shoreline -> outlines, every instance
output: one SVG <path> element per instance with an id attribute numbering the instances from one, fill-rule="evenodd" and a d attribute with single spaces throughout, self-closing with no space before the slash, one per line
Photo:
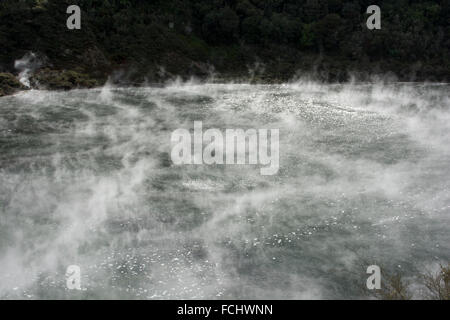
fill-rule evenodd
<path id="1" fill-rule="evenodd" d="M 178 76 L 170 77 L 158 82 L 149 82 L 147 81 L 137 82 L 125 80 L 111 80 L 111 77 L 102 80 L 91 78 L 87 78 L 83 79 L 84 83 L 75 81 L 59 84 L 54 82 L 34 84 L 30 87 L 25 86 L 19 81 L 18 76 L 11 73 L 0 73 L 0 98 L 13 95 L 20 92 L 32 90 L 41 90 L 61 92 L 81 89 L 100 89 L 109 83 L 114 87 L 123 88 L 156 87 L 162 88 L 175 82 L 186 83 L 191 81 L 198 84 L 236 84 L 259 85 L 273 85 L 294 84 L 302 81 L 315 82 L 323 84 L 337 85 L 354 84 L 371 84 L 375 83 L 398 84 L 424 84 L 449 85 L 450 82 L 442 81 L 432 81 L 425 79 L 408 81 L 389 74 L 367 76 L 362 79 L 358 79 L 352 78 L 346 81 L 328 81 L 316 76 L 307 74 L 303 77 L 295 77 L 287 81 L 279 78 L 268 75 L 260 76 L 232 76 L 225 74 L 205 77 L 193 76 Z M 69 70 L 57 71 L 58 73 L 76 73 L 73 71 Z"/>

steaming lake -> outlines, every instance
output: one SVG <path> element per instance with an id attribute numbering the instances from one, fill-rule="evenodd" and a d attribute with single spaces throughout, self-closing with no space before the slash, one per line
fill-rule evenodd
<path id="1" fill-rule="evenodd" d="M 285 85 L 264 85 L 175 83 L 163 88 L 111 88 L 65 92 L 29 91 L 0 99 L 0 299 L 57 299 L 297 299 L 368 298 L 366 268 L 373 263 L 392 273 L 399 272 L 414 281 L 415 276 L 450 260 L 450 84 L 382 84 L 324 85 L 308 82 Z M 171 132 L 179 128 L 192 128 L 194 121 L 202 121 L 205 128 L 280 129 L 280 167 L 277 175 L 261 176 L 259 165 L 171 165 Z M 66 268 L 71 265 L 80 266 L 82 291 L 69 291 L 66 286 Z"/>

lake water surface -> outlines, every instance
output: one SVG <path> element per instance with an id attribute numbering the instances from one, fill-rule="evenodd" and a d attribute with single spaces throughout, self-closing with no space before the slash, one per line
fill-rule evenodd
<path id="1" fill-rule="evenodd" d="M 111 88 L 65 92 L 29 91 L 0 99 L 0 298 L 41 299 L 51 298 L 96 299 L 296 299 L 368 298 L 366 268 L 373 263 L 391 273 L 400 272 L 413 281 L 415 276 L 450 260 L 450 86 L 445 84 L 370 84 L 326 85 L 308 82 L 285 85 L 269 85 L 176 83 L 163 88 Z M 261 176 L 259 166 L 239 165 L 172 165 L 170 136 L 177 128 L 192 128 L 194 121 L 202 121 L 205 128 L 276 128 L 280 130 L 280 168 L 277 175 Z M 70 264 L 80 266 L 82 291 L 67 291 L 65 271 Z"/>

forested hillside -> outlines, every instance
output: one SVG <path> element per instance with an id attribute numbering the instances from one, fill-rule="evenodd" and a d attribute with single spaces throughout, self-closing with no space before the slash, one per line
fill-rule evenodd
<path id="1" fill-rule="evenodd" d="M 78 77 L 103 79 L 113 71 L 122 70 L 122 78 L 135 82 L 147 80 L 153 82 L 175 75 L 204 77 L 212 72 L 233 78 L 253 75 L 262 80 L 287 80 L 298 74 L 310 73 L 329 81 L 347 80 L 350 72 L 356 75 L 395 73 L 401 80 L 447 80 L 450 74 L 450 1 L 365 0 L 353 1 L 331 0 L 78 0 L 0 0 L 0 71 L 16 72 L 13 62 L 30 51 L 35 52 L 41 61 L 40 66 L 46 73 L 37 76 L 43 81 L 53 72 L 59 72 L 58 76 L 70 81 Z M 68 30 L 66 8 L 72 4 L 79 5 L 82 11 L 82 30 Z M 381 30 L 368 30 L 366 8 L 372 4 L 380 5 L 382 26 Z M 61 73 L 60 70 L 70 70 L 73 74 Z"/>

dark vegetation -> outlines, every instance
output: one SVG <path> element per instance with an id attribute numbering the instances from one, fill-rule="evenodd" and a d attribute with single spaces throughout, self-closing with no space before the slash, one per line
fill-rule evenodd
<path id="1" fill-rule="evenodd" d="M 11 74 L 9 73 L 0 73 L 0 96 L 2 96 L 12 94 L 21 89 L 24 89 L 23 85 Z"/>
<path id="2" fill-rule="evenodd" d="M 0 0 L 0 72 L 16 72 L 13 62 L 31 50 L 44 58 L 47 75 L 40 74 L 40 83 L 51 83 L 50 87 L 90 86 L 104 81 L 108 75 L 121 71 L 120 78 L 132 83 L 157 82 L 176 75 L 206 77 L 213 71 L 224 78 L 237 79 L 249 76 L 249 69 L 253 69 L 253 79 L 264 81 L 285 81 L 300 75 L 311 74 L 323 80 L 346 81 L 351 73 L 363 81 L 367 75 L 392 73 L 402 80 L 418 80 L 447 81 L 450 74 L 450 0 L 431 1 L 411 0 L 232 0 Z M 82 12 L 82 30 L 66 29 L 67 7 L 73 4 L 80 5 Z M 366 9 L 372 3 L 381 7 L 382 30 L 368 30 Z"/>
<path id="3" fill-rule="evenodd" d="M 435 272 L 429 272 L 420 275 L 416 284 L 419 288 L 419 292 L 418 296 L 414 296 L 411 289 L 411 284 L 400 274 L 388 275 L 390 274 L 383 274 L 382 290 L 375 290 L 374 295 L 375 298 L 385 300 L 405 300 L 418 299 L 445 300 L 450 300 L 450 265 L 441 265 L 439 269 Z"/>

